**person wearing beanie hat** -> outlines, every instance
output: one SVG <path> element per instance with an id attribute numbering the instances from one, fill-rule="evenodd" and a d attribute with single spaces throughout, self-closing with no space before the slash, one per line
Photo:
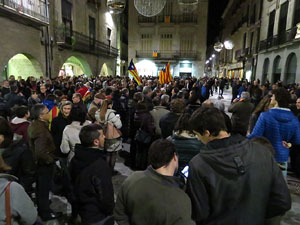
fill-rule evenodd
<path id="1" fill-rule="evenodd" d="M 96 120 L 95 115 L 96 111 L 100 109 L 101 106 L 103 101 L 104 101 L 106 96 L 105 95 L 104 93 L 97 93 L 94 97 L 94 99 L 89 108 L 88 113 L 88 119 L 92 121 L 93 122 L 97 121 Z"/>

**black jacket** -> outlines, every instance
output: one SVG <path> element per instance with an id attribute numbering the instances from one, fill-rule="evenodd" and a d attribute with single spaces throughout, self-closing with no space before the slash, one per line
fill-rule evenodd
<path id="1" fill-rule="evenodd" d="M 96 148 L 88 148 L 83 146 L 79 144 L 76 144 L 75 149 L 75 155 L 71 161 L 70 167 L 71 171 L 72 182 L 73 182 L 78 205 L 79 207 L 79 213 L 81 217 L 84 224 L 89 224 L 98 222 L 102 220 L 108 215 L 112 215 L 114 206 L 114 192 L 112 182 L 112 177 L 111 170 L 108 165 L 106 161 L 104 151 Z"/>
<path id="2" fill-rule="evenodd" d="M 67 157 L 67 154 L 63 154 L 60 149 L 60 147 L 62 139 L 63 132 L 66 126 L 72 123 L 71 122 L 71 121 L 63 116 L 62 113 L 58 113 L 60 114 L 52 120 L 51 127 L 51 133 L 53 137 L 54 143 L 56 147 L 56 149 L 54 153 L 57 157 Z"/>
<path id="3" fill-rule="evenodd" d="M 35 164 L 32 153 L 26 144 L 25 144 L 22 139 L 21 141 L 17 141 L 13 143 L 7 148 L 2 150 L 1 154 L 6 164 L 8 164 L 11 168 L 10 172 L 8 173 L 15 176 L 19 178 L 19 183 L 23 186 L 26 191 L 30 191 L 31 189 L 32 184 L 35 180 L 35 175 L 36 171 L 35 168 Z"/>
<path id="4" fill-rule="evenodd" d="M 208 143 L 206 147 L 201 149 L 200 153 L 191 160 L 190 165 L 187 192 L 192 201 L 193 211 L 193 218 L 198 224 L 213 225 L 227 225 L 231 224 L 238 225 L 263 225 L 265 219 L 281 215 L 291 208 L 291 200 L 289 191 L 284 179 L 281 171 L 278 167 L 270 151 L 263 146 L 253 143 L 247 139 L 239 135 L 235 135 L 228 138 L 215 140 Z"/>
<path id="5" fill-rule="evenodd" d="M 172 136 L 173 131 L 176 124 L 180 116 L 180 114 L 176 114 L 176 113 L 171 112 L 163 116 L 162 117 L 160 120 L 159 125 L 161 129 L 163 138 L 168 138 L 166 137 Z"/>

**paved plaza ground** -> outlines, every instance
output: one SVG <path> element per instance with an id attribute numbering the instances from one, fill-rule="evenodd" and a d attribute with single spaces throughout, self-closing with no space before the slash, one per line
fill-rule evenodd
<path id="1" fill-rule="evenodd" d="M 288 183 L 292 198 L 293 203 L 292 204 L 292 209 L 282 218 L 281 225 L 293 225 L 300 224 L 300 181 L 292 176 L 288 175 L 287 182 Z M 134 172 L 131 169 L 124 165 L 124 160 L 122 157 L 118 157 L 115 169 L 120 173 L 113 177 L 114 190 L 117 194 L 124 180 L 130 175 Z M 54 202 L 53 206 L 55 210 L 59 211 L 70 212 L 70 207 L 63 198 L 59 198 L 55 196 L 53 198 Z M 229 89 L 224 91 L 224 96 L 223 94 L 224 99 L 218 100 L 218 96 L 216 92 L 213 96 L 209 98 L 214 102 L 219 101 L 223 101 L 225 105 L 225 110 L 227 113 L 227 109 L 230 104 L 231 100 L 231 90 Z M 50 221 L 45 224 L 49 225 L 66 224 L 66 221 L 61 221 L 53 220 L 55 221 Z M 124 150 L 128 152 L 130 147 L 127 143 L 124 146 Z"/>

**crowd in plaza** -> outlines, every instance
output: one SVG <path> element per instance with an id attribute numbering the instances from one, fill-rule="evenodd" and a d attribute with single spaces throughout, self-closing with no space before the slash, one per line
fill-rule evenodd
<path id="1" fill-rule="evenodd" d="M 280 219 L 291 207 L 291 198 L 286 182 L 287 171 L 291 170 L 300 177 L 300 86 L 296 84 L 284 85 L 279 81 L 272 85 L 267 81 L 262 85 L 258 79 L 250 83 L 246 80 L 221 78 L 176 78 L 170 83 L 161 85 L 157 77 L 143 77 L 141 86 L 127 77 L 58 77 L 54 79 L 28 77 L 25 81 L 20 77 L 11 76 L 1 85 L 0 100 L 0 224 L 36 224 L 38 215 L 43 222 L 54 219 L 62 215 L 51 210 L 49 197 L 50 193 L 65 197 L 72 206 L 69 224 L 97 225 L 113 225 L 115 222 L 120 225 L 210 225 L 223 224 L 248 225 L 280 224 Z M 111 178 L 119 173 L 115 168 L 117 157 L 123 150 L 123 143 L 130 143 L 130 155 L 126 157 L 125 165 L 136 171 L 126 179 L 117 194 L 114 190 Z M 232 87 L 232 100 L 227 112 L 223 99 L 223 91 Z M 213 95 L 218 95 L 218 100 L 212 102 L 209 98 Z"/>

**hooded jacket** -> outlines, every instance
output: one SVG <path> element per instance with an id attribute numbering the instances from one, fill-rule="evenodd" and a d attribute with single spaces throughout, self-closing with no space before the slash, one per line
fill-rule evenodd
<path id="1" fill-rule="evenodd" d="M 284 141 L 293 145 L 300 145 L 300 126 L 299 122 L 297 118 L 289 109 L 279 108 L 273 108 L 268 111 L 261 113 L 251 135 L 248 136 L 250 139 L 258 136 L 262 136 L 267 138 L 271 143 L 275 150 L 275 157 L 277 162 L 287 162 L 289 155 L 289 149 L 285 148 L 282 143 Z"/>
<path id="2" fill-rule="evenodd" d="M 22 118 L 15 117 L 11 122 L 10 124 L 13 131 L 15 133 L 22 136 L 24 141 L 27 142 L 28 142 L 28 134 L 27 130 L 29 125 L 30 125 L 30 122 Z"/>
<path id="3" fill-rule="evenodd" d="M 249 140 L 239 135 L 235 135 L 228 138 L 214 140 L 208 143 L 207 146 L 201 149 L 200 153 L 191 160 L 189 170 L 189 175 L 187 187 L 187 192 L 191 199 L 193 211 L 192 216 L 198 225 L 202 224 L 209 225 L 263 225 L 265 219 L 284 214 L 291 206 L 291 200 L 288 188 L 286 184 L 281 171 L 278 167 L 270 151 L 263 146 L 253 143 Z"/>
<path id="4" fill-rule="evenodd" d="M 0 174 L 0 224 L 5 224 L 5 217 L 6 219 L 5 210 L 5 189 L 10 182 L 12 182 L 10 186 L 10 199 L 11 209 L 12 221 L 12 225 L 20 225 L 18 224 L 27 225 L 31 225 L 35 223 L 37 218 L 37 211 L 33 203 L 22 187 L 22 186 L 17 183 L 17 178 L 13 176 L 5 174 Z"/>
<path id="5" fill-rule="evenodd" d="M 75 147 L 75 155 L 72 160 L 70 166 L 72 181 L 73 182 L 79 208 L 79 213 L 82 219 L 85 224 L 90 224 L 98 222 L 102 220 L 113 213 L 114 201 L 114 192 L 112 182 L 112 177 L 111 170 L 106 161 L 106 157 L 104 151 L 97 148 L 88 147 L 78 144 Z"/>

